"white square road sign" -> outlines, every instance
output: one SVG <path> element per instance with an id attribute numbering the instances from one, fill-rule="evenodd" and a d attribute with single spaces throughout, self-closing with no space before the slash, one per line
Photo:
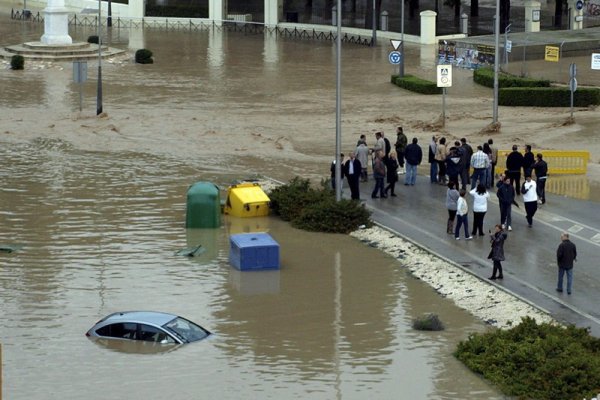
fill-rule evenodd
<path id="1" fill-rule="evenodd" d="M 596 70 L 600 70 L 600 53 L 592 53 L 591 58 L 591 69 Z"/>
<path id="2" fill-rule="evenodd" d="M 452 65 L 437 65 L 437 87 L 452 87 Z"/>

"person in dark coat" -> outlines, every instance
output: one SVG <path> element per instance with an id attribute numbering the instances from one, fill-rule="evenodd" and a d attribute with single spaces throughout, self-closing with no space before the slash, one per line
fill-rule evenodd
<path id="1" fill-rule="evenodd" d="M 569 234 L 565 232 L 561 234 L 561 243 L 558 247 L 557 251 L 558 277 L 558 282 L 556 290 L 559 292 L 563 292 L 563 279 L 565 272 L 567 276 L 567 292 L 570 296 L 572 292 L 573 267 L 576 260 L 577 262 L 577 253 L 576 246 L 569 239 Z"/>
<path id="2" fill-rule="evenodd" d="M 421 147 L 418 144 L 418 140 L 415 136 L 412 140 L 411 144 L 408 145 L 405 150 L 406 171 L 405 180 L 405 185 L 413 185 L 416 183 L 417 171 L 417 167 L 421 164 L 423 156 Z"/>
<path id="3" fill-rule="evenodd" d="M 448 181 L 456 183 L 458 188 L 458 181 L 461 167 L 460 163 L 461 161 L 461 157 L 456 147 L 451 147 L 448 155 L 446 158 L 446 167 L 445 171 L 448 176 Z"/>
<path id="4" fill-rule="evenodd" d="M 355 153 L 351 152 L 348 159 L 343 165 L 343 173 L 347 180 L 351 193 L 351 199 L 356 200 L 360 200 L 359 182 L 362 170 L 362 166 L 360 161 L 355 157 Z"/>
<path id="5" fill-rule="evenodd" d="M 502 174 L 499 181 L 496 183 L 497 190 L 496 194 L 498 198 L 499 202 L 501 221 L 502 227 L 512 231 L 511 222 L 511 218 L 512 204 L 515 203 L 515 191 L 512 185 L 508 176 Z"/>
<path id="6" fill-rule="evenodd" d="M 536 161 L 532 166 L 535 173 L 536 179 L 536 189 L 538 197 L 539 204 L 545 204 L 546 201 L 545 196 L 545 184 L 547 179 L 548 167 L 547 163 L 543 160 L 543 156 L 540 152 L 536 156 Z"/>
<path id="7" fill-rule="evenodd" d="M 493 271 L 492 276 L 488 279 L 494 280 L 499 279 L 503 279 L 503 273 L 502 266 L 501 262 L 505 260 L 504 251 L 504 243 L 508 236 L 500 224 L 496 224 L 494 230 L 493 234 L 490 230 L 490 236 L 491 250 L 488 256 L 488 259 L 492 259 L 493 263 Z"/>
<path id="8" fill-rule="evenodd" d="M 513 144 L 512 148 L 512 152 L 508 156 L 506 162 L 507 175 L 510 179 L 510 184 L 515 186 L 514 187 L 517 195 L 520 195 L 520 188 L 521 170 L 523 166 L 523 156 L 518 150 L 518 146 Z"/>
<path id="9" fill-rule="evenodd" d="M 526 145 L 525 152 L 523 156 L 523 161 L 522 165 L 523 169 L 523 175 L 524 177 L 531 176 L 532 172 L 532 167 L 535 161 L 534 155 L 533 154 L 531 150 L 531 145 Z"/>
<path id="10" fill-rule="evenodd" d="M 387 196 L 389 190 L 392 197 L 396 197 L 395 190 L 395 185 L 398 180 L 398 172 L 399 164 L 395 152 L 391 152 L 386 162 L 386 176 L 388 185 L 386 186 L 384 191 Z"/>

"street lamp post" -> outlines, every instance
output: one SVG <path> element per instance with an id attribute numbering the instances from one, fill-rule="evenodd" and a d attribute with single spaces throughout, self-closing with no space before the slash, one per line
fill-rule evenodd
<path id="1" fill-rule="evenodd" d="M 108 0 L 108 6 L 107 23 L 107 27 L 112 27 L 112 4 L 111 0 Z"/>
<path id="2" fill-rule="evenodd" d="M 499 84 L 498 80 L 499 68 L 499 38 L 500 16 L 500 0 L 496 0 L 496 11 L 494 24 L 495 28 L 495 48 L 494 71 L 494 89 L 493 112 L 493 123 L 498 123 L 498 96 Z"/>
<path id="3" fill-rule="evenodd" d="M 377 37 L 377 25 L 376 4 L 376 0 L 373 0 L 372 5 L 372 13 L 373 11 L 372 22 L 373 27 L 372 30 L 372 45 L 376 47 Z M 340 9 L 339 7 L 340 11 L 341 13 L 341 7 Z"/>
<path id="4" fill-rule="evenodd" d="M 335 157 L 336 162 L 335 165 L 335 183 L 336 201 L 341 201 L 341 166 L 342 160 L 340 159 L 341 149 L 341 32 L 342 34 L 341 27 L 342 14 L 341 0 L 337 0 L 337 7 L 338 11 L 337 16 L 336 59 L 336 134 Z"/>
<path id="5" fill-rule="evenodd" d="M 399 66 L 399 75 L 401 78 L 404 77 L 404 64 L 405 60 L 404 47 L 404 0 L 401 0 L 401 41 L 400 48 L 401 58 Z"/>
<path id="6" fill-rule="evenodd" d="M 103 112 L 102 107 L 102 83 L 101 60 L 101 45 L 102 41 L 101 36 L 101 0 L 98 0 L 98 26 L 97 30 L 98 36 L 98 70 L 97 93 L 97 116 Z"/>

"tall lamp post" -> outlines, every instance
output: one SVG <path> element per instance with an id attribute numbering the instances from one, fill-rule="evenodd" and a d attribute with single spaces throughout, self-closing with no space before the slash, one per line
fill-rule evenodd
<path id="1" fill-rule="evenodd" d="M 372 5 L 372 14 L 373 12 L 372 21 L 372 26 L 373 24 L 372 31 L 372 45 L 376 47 L 377 37 L 377 25 L 376 4 L 376 0 L 373 0 Z M 341 10 L 340 8 L 337 9 Z"/>
<path id="2" fill-rule="evenodd" d="M 499 84 L 498 80 L 499 68 L 499 39 L 500 17 L 500 0 L 496 0 L 496 11 L 494 24 L 495 28 L 495 47 L 494 70 L 494 89 L 493 112 L 493 123 L 498 123 L 498 98 Z"/>
<path id="3" fill-rule="evenodd" d="M 98 70 L 97 93 L 97 115 L 102 114 L 102 84 L 101 61 L 101 42 L 102 44 L 101 35 L 101 0 L 98 0 L 98 27 L 97 31 L 98 35 Z"/>
<path id="4" fill-rule="evenodd" d="M 337 19 L 336 56 L 336 130 L 335 161 L 336 159 L 335 168 L 335 183 L 336 201 L 341 201 L 341 166 L 342 160 L 340 159 L 341 149 L 341 32 L 341 23 L 342 17 L 341 13 L 342 11 L 341 0 L 337 0 Z"/>
<path id="5" fill-rule="evenodd" d="M 400 48 L 401 58 L 399 66 L 399 75 L 401 78 L 404 77 L 404 64 L 405 60 L 404 47 L 404 1 L 406 0 L 401 0 L 401 41 Z"/>
<path id="6" fill-rule="evenodd" d="M 107 27 L 112 27 L 112 4 L 111 0 L 108 0 L 108 6 L 107 23 Z"/>

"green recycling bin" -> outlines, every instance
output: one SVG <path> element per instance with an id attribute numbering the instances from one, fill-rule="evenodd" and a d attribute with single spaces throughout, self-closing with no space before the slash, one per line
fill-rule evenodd
<path id="1" fill-rule="evenodd" d="M 221 223 L 220 218 L 221 213 L 220 196 L 219 188 L 215 184 L 208 182 L 198 182 L 191 185 L 187 192 L 186 224 L 186 228 L 219 228 Z"/>

